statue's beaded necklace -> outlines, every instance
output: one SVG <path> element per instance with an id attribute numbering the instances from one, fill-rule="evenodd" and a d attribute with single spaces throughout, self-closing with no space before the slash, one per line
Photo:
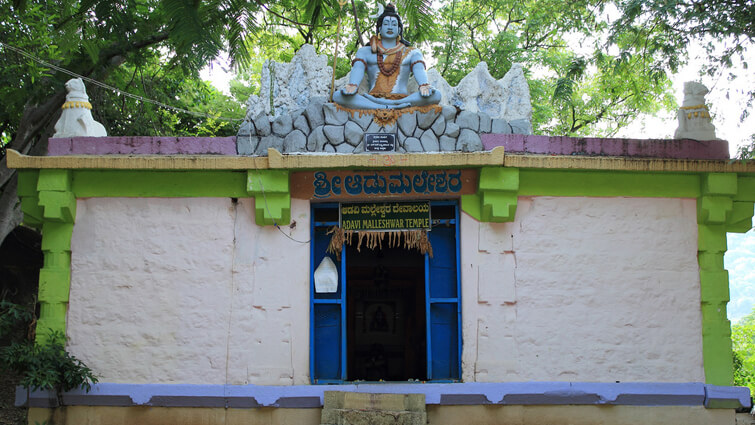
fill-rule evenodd
<path id="1" fill-rule="evenodd" d="M 378 46 L 377 63 L 380 70 L 383 75 L 387 76 L 391 76 L 400 67 L 403 53 L 403 44 L 399 43 L 396 47 L 390 49 L 386 49 L 382 46 L 382 42 L 378 42 Z M 390 68 L 386 68 L 383 61 L 383 56 L 389 56 L 393 54 L 397 54 L 390 66 Z"/>

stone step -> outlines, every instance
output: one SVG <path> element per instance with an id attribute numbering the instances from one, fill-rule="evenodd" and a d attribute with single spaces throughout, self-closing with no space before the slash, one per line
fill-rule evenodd
<path id="1" fill-rule="evenodd" d="M 427 418 L 424 394 L 391 394 L 326 391 L 324 395 L 324 404 L 321 419 L 321 425 L 423 425 L 427 424 Z"/>
<path id="2" fill-rule="evenodd" d="M 323 409 L 321 420 L 321 425 L 427 425 L 427 416 L 425 412 L 396 411 L 376 410 L 340 409 Z"/>

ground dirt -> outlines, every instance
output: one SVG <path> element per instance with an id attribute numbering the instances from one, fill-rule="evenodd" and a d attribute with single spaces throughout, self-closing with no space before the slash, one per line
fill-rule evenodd
<path id="1" fill-rule="evenodd" d="M 15 389 L 18 381 L 18 377 L 14 375 L 6 373 L 2 373 L 0 376 L 0 425 L 20 425 L 26 423 L 26 409 L 14 407 L 15 395 Z"/>

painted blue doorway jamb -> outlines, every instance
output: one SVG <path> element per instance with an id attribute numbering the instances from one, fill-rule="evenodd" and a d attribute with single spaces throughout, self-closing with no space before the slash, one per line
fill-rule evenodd
<path id="1" fill-rule="evenodd" d="M 445 223 L 434 223 L 433 228 L 429 235 L 433 249 L 434 256 L 427 259 L 426 276 L 429 293 L 427 300 L 429 325 L 428 336 L 428 378 L 433 382 L 457 382 L 460 378 L 460 297 L 458 229 L 458 203 L 446 203 L 440 205 L 433 203 L 433 206 L 452 207 L 452 219 L 446 219 Z M 453 229 L 449 222 L 453 222 Z"/>
<path id="2" fill-rule="evenodd" d="M 341 287 L 341 360 L 341 380 L 346 381 L 347 379 L 347 334 L 346 295 L 347 288 L 346 281 L 346 250 L 344 245 L 342 243 L 341 250 L 341 277 L 340 281 Z"/>
<path id="3" fill-rule="evenodd" d="M 455 245 L 456 251 L 456 264 L 457 304 L 457 345 L 458 349 L 457 374 L 458 380 L 462 381 L 462 373 L 461 369 L 463 345 L 462 334 L 462 319 L 461 314 L 462 306 L 461 299 L 462 295 L 461 290 L 461 272 L 460 249 L 461 240 L 460 237 L 460 211 L 459 204 L 455 203 L 454 207 L 455 215 L 455 233 L 456 241 Z"/>
<path id="4" fill-rule="evenodd" d="M 429 381 L 432 380 L 432 355 L 431 332 L 431 314 L 430 291 L 430 275 L 429 254 L 425 253 L 424 258 L 425 286 L 426 331 L 426 343 L 427 375 L 426 379 Z"/>
<path id="5" fill-rule="evenodd" d="M 309 338 L 310 343 L 309 358 L 310 383 L 316 383 L 315 372 L 315 317 L 315 307 L 314 303 L 315 297 L 314 274 L 315 266 L 315 243 L 314 238 L 316 230 L 315 229 L 315 209 L 312 205 L 310 208 L 310 315 Z"/>
<path id="6" fill-rule="evenodd" d="M 344 336 L 343 329 L 343 300 L 342 293 L 344 286 L 339 276 L 339 288 L 342 292 L 337 294 L 317 294 L 315 290 L 314 277 L 314 271 L 323 257 L 330 256 L 325 252 L 329 239 L 324 235 L 328 228 L 339 223 L 335 221 L 317 221 L 318 213 L 329 210 L 333 211 L 338 208 L 338 204 L 332 203 L 311 205 L 311 211 L 310 287 L 310 382 L 314 384 L 330 384 L 343 382 L 343 372 L 341 342 Z"/>

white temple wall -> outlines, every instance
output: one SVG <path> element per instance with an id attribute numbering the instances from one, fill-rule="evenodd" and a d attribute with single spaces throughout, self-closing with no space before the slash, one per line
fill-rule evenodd
<path id="1" fill-rule="evenodd" d="M 696 203 L 694 199 L 519 197 L 515 222 L 498 224 L 478 222 L 466 214 L 461 215 L 462 318 L 463 324 L 463 379 L 468 382 L 539 381 L 704 382 L 699 275 L 697 261 Z"/>
<path id="2" fill-rule="evenodd" d="M 465 382 L 540 381 L 703 382 L 702 345 L 695 200 L 643 198 L 536 198 L 520 198 L 515 222 L 502 224 L 481 223 L 461 213 L 463 376 Z M 272 226 L 260 227 L 254 223 L 254 200 L 240 199 L 236 205 L 229 198 L 80 198 L 72 241 L 72 276 L 68 317 L 69 350 L 99 374 L 101 382 L 288 385 L 309 383 L 309 245 L 292 241 Z M 292 199 L 292 218 L 298 223 L 289 236 L 300 241 L 309 241 L 309 201 Z"/>
<path id="3" fill-rule="evenodd" d="M 98 374 L 101 382 L 126 383 L 259 384 L 308 384 L 309 306 L 309 245 L 293 242 L 271 226 L 261 228 L 254 223 L 253 200 L 241 199 L 236 205 L 228 198 L 91 198 L 78 200 L 76 221 L 72 239 L 72 275 L 67 326 L 70 352 L 82 360 Z M 299 224 L 290 236 L 303 242 L 309 239 L 309 206 L 307 201 L 292 200 L 292 217 Z"/>

